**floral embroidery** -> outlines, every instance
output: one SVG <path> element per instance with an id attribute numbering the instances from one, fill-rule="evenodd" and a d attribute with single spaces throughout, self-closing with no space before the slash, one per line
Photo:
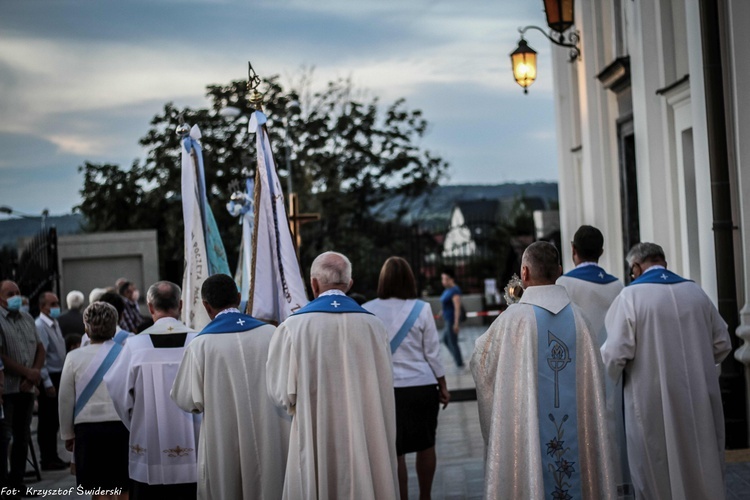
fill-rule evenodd
<path id="1" fill-rule="evenodd" d="M 547 444 L 547 454 L 554 459 L 554 463 L 547 463 L 548 470 L 553 476 L 555 484 L 555 489 L 551 495 L 554 500 L 569 500 L 573 498 L 568 494 L 570 483 L 565 480 L 566 476 L 569 480 L 576 471 L 573 467 L 575 463 L 564 458 L 565 454 L 570 451 L 570 447 L 564 447 L 564 443 L 563 439 L 564 431 L 563 427 L 568 418 L 568 414 L 564 415 L 558 426 L 554 416 L 551 412 L 548 417 L 555 426 L 557 433 Z"/>
<path id="2" fill-rule="evenodd" d="M 181 448 L 178 444 L 175 448 L 163 450 L 163 453 L 166 453 L 170 458 L 174 458 L 187 456 L 194 450 L 191 448 Z"/>
<path id="3" fill-rule="evenodd" d="M 147 450 L 148 449 L 142 448 L 139 444 L 135 444 L 130 446 L 131 451 L 137 455 L 143 455 Z"/>

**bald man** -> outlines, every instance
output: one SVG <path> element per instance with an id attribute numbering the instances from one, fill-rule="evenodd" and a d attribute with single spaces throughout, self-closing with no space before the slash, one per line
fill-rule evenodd
<path id="1" fill-rule="evenodd" d="M 576 498 L 595 499 L 616 498 L 611 448 L 608 436 L 604 395 L 604 373 L 598 343 L 577 307 L 572 304 L 564 287 L 554 284 L 561 272 L 558 250 L 547 242 L 535 242 L 527 248 L 522 259 L 521 276 L 524 292 L 520 302 L 509 307 L 476 342 L 471 368 L 476 384 L 481 430 L 486 444 L 485 498 Z"/>
<path id="2" fill-rule="evenodd" d="M 267 388 L 273 400 L 293 417 L 283 497 L 287 499 L 329 498 L 348 498 L 367 499 L 398 498 L 395 407 L 393 388 L 389 335 L 382 322 L 346 295 L 352 284 L 350 262 L 343 254 L 327 252 L 315 258 L 311 270 L 311 285 L 315 299 L 288 318 L 277 328 L 271 341 L 267 365 Z"/>

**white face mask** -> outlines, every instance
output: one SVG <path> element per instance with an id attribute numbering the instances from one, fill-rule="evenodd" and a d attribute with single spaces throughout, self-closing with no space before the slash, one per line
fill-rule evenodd
<path id="1" fill-rule="evenodd" d="M 132 300 L 137 303 L 140 297 L 140 292 L 137 290 L 135 290 L 132 294 Z"/>

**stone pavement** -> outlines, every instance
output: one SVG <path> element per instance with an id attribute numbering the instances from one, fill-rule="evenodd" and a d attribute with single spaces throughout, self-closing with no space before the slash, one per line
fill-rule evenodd
<path id="1" fill-rule="evenodd" d="M 476 401 L 463 401 L 450 403 L 445 410 L 441 410 L 439 418 L 436 447 L 438 463 L 432 490 L 432 498 L 438 500 L 478 499 L 482 497 L 483 477 L 483 442 L 480 429 Z M 750 449 L 727 453 L 726 482 L 727 500 L 750 500 Z M 42 481 L 32 483 L 33 478 L 27 478 L 27 483 L 31 487 L 48 491 L 46 498 L 57 499 L 87 499 L 91 497 L 67 492 L 75 488 L 75 478 L 67 471 L 42 472 Z M 446 348 L 442 346 L 441 357 L 447 372 L 446 379 L 450 390 L 475 388 L 472 377 L 468 370 L 461 372 L 457 370 Z M 475 339 L 486 330 L 486 326 L 465 326 L 460 336 L 460 344 L 467 366 L 472 353 Z M 418 487 L 415 469 L 415 453 L 406 456 L 409 470 L 409 495 L 411 499 L 418 498 Z M 66 460 L 69 455 L 60 443 L 60 456 Z M 51 490 L 65 491 L 63 494 L 49 494 Z"/>

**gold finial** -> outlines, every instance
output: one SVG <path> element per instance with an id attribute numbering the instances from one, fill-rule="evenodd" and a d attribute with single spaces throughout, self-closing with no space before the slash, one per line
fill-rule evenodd
<path id="1" fill-rule="evenodd" d="M 260 110 L 262 107 L 263 94 L 257 90 L 261 82 L 261 80 L 254 70 L 249 60 L 248 62 L 248 81 L 247 85 L 248 93 L 248 101 L 254 108 Z"/>

